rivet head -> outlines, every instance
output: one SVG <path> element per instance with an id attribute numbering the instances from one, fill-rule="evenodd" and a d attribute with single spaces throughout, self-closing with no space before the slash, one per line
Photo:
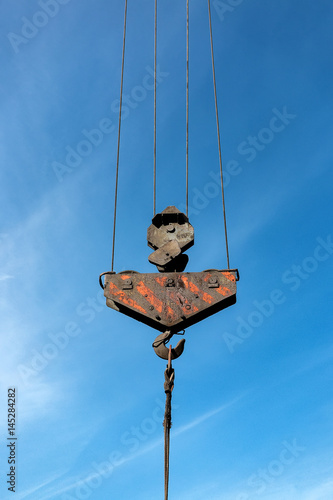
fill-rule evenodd
<path id="1" fill-rule="evenodd" d="M 185 306 L 187 310 L 190 310 L 191 309 L 191 305 L 188 304 Z"/>

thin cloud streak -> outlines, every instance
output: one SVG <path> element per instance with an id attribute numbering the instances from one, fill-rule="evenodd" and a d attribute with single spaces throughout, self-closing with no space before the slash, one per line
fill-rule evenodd
<path id="1" fill-rule="evenodd" d="M 174 431 L 172 435 L 175 438 L 208 420 L 218 414 L 230 408 L 243 398 L 244 394 L 226 403 L 215 409 L 205 413 L 202 415 L 196 418 L 191 422 Z M 47 492 L 40 500 L 48 500 L 56 495 L 60 495 L 101 476 L 99 473 L 92 473 L 87 475 L 84 479 L 77 481 L 72 481 L 70 478 L 66 483 L 70 480 L 70 484 L 65 485 L 61 488 L 54 491 Z M 117 468 L 135 460 L 140 457 L 147 454 L 158 447 L 163 445 L 163 438 L 158 438 L 147 445 L 139 451 L 122 459 L 117 466 Z M 110 472 L 114 470 L 115 466 L 110 464 L 110 468 L 104 472 Z"/>
<path id="2" fill-rule="evenodd" d="M 241 399 L 245 396 L 243 395 L 240 396 L 225 404 L 217 408 L 216 409 L 206 413 L 199 417 L 198 417 L 191 422 L 180 428 L 174 432 L 173 436 L 178 436 L 197 426 L 216 415 L 227 409 L 231 407 Z"/>
<path id="3" fill-rule="evenodd" d="M 17 496 L 17 500 L 22 500 L 37 492 L 38 491 L 51 483 L 56 480 L 60 478 L 63 474 L 64 473 L 57 473 L 52 476 L 37 486 L 31 488 L 21 493 L 17 492 L 16 494 Z"/>
<path id="4" fill-rule="evenodd" d="M 9 279 L 14 279 L 14 276 L 5 274 L 6 275 L 0 275 L 0 281 L 5 281 Z"/>

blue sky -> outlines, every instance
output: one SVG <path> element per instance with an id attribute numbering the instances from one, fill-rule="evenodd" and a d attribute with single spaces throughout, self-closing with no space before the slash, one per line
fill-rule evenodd
<path id="1" fill-rule="evenodd" d="M 98 282 L 99 273 L 110 269 L 117 126 L 124 2 L 58 0 L 22 2 L 1 2 L 1 96 L 0 155 L 1 159 L 0 298 L 1 313 L 0 420 L 2 443 L 0 454 L 0 498 L 13 498 L 7 487 L 7 389 L 15 385 L 17 392 L 17 500 L 67 500 L 154 499 L 163 497 L 163 363 L 152 350 L 155 331 L 106 307 Z M 333 351 L 331 318 L 333 249 L 332 210 L 332 78 L 333 10 L 330 0 L 212 1 L 212 10 L 231 266 L 240 269 L 237 304 L 186 331 L 186 351 L 174 364 L 176 371 L 170 465 L 170 500 L 329 500 L 333 498 L 332 451 L 332 367 Z M 124 87 L 126 98 L 121 140 L 118 219 L 114 269 L 154 272 L 147 259 L 146 230 L 152 218 L 153 112 L 152 72 L 153 62 L 153 1 L 129 1 Z M 226 267 L 221 201 L 216 179 L 219 171 L 209 41 L 207 2 L 191 2 L 190 39 L 190 220 L 195 229 L 196 246 L 189 250 L 189 271 Z M 185 2 L 159 2 L 158 54 L 157 211 L 173 204 L 185 208 Z"/>

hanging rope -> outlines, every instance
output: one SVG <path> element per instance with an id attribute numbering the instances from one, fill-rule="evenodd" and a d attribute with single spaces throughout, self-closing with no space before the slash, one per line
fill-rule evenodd
<path id="1" fill-rule="evenodd" d="M 118 136 L 117 151 L 116 172 L 115 189 L 114 212 L 113 230 L 112 247 L 112 257 L 111 270 L 114 271 L 114 261 L 115 247 L 116 225 L 117 209 L 118 189 L 119 167 L 120 145 L 121 120 L 122 110 L 123 81 L 124 69 L 125 49 L 126 33 L 127 11 L 127 0 L 125 0 L 124 26 L 123 42 L 122 57 L 121 78 L 120 93 L 119 113 Z"/>
<path id="2" fill-rule="evenodd" d="M 187 0 L 187 11 L 186 44 L 186 215 L 188 216 L 189 195 L 188 194 L 189 179 L 188 164 L 189 157 L 188 153 L 189 149 L 189 0 Z"/>
<path id="3" fill-rule="evenodd" d="M 156 211 L 156 107 L 157 109 L 156 102 L 156 97 L 157 91 L 156 93 L 157 81 L 156 75 L 157 63 L 157 0 L 155 0 L 155 9 L 154 32 L 154 169 L 153 178 L 154 176 L 153 183 L 153 213 L 155 217 Z"/>
<path id="4" fill-rule="evenodd" d="M 216 114 L 217 132 L 218 138 L 219 160 L 220 165 L 221 187 L 222 195 L 223 213 L 224 221 L 225 239 L 226 249 L 227 263 L 228 269 L 230 269 L 228 244 L 227 229 L 225 202 L 224 190 L 223 175 L 222 163 L 221 146 L 220 136 L 219 121 L 218 108 L 217 97 L 216 84 L 215 73 L 214 54 L 213 43 L 212 26 L 211 15 L 210 0 L 208 0 L 209 23 L 210 29 L 211 54 L 212 56 L 212 68 L 214 89 L 215 105 Z"/>
<path id="5" fill-rule="evenodd" d="M 163 424 L 164 428 L 164 473 L 165 495 L 165 500 L 168 500 L 169 473 L 169 465 L 170 443 L 170 430 L 172 425 L 171 418 L 171 397 L 172 391 L 174 387 L 174 370 L 172 367 L 171 356 L 172 348 L 170 345 L 169 350 L 169 358 L 167 368 L 164 373 L 165 377 L 164 388 L 166 395 L 166 399 L 165 412 Z"/>

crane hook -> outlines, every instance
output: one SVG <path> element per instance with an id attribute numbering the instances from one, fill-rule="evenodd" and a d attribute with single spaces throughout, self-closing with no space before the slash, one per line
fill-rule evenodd
<path id="1" fill-rule="evenodd" d="M 169 359 L 169 350 L 165 345 L 171 338 L 174 334 L 167 330 L 165 333 L 159 335 L 155 340 L 152 345 L 156 354 L 161 358 L 167 360 Z M 181 339 L 176 346 L 176 347 L 171 349 L 171 359 L 175 359 L 179 357 L 183 353 L 184 349 L 185 339 Z"/>

